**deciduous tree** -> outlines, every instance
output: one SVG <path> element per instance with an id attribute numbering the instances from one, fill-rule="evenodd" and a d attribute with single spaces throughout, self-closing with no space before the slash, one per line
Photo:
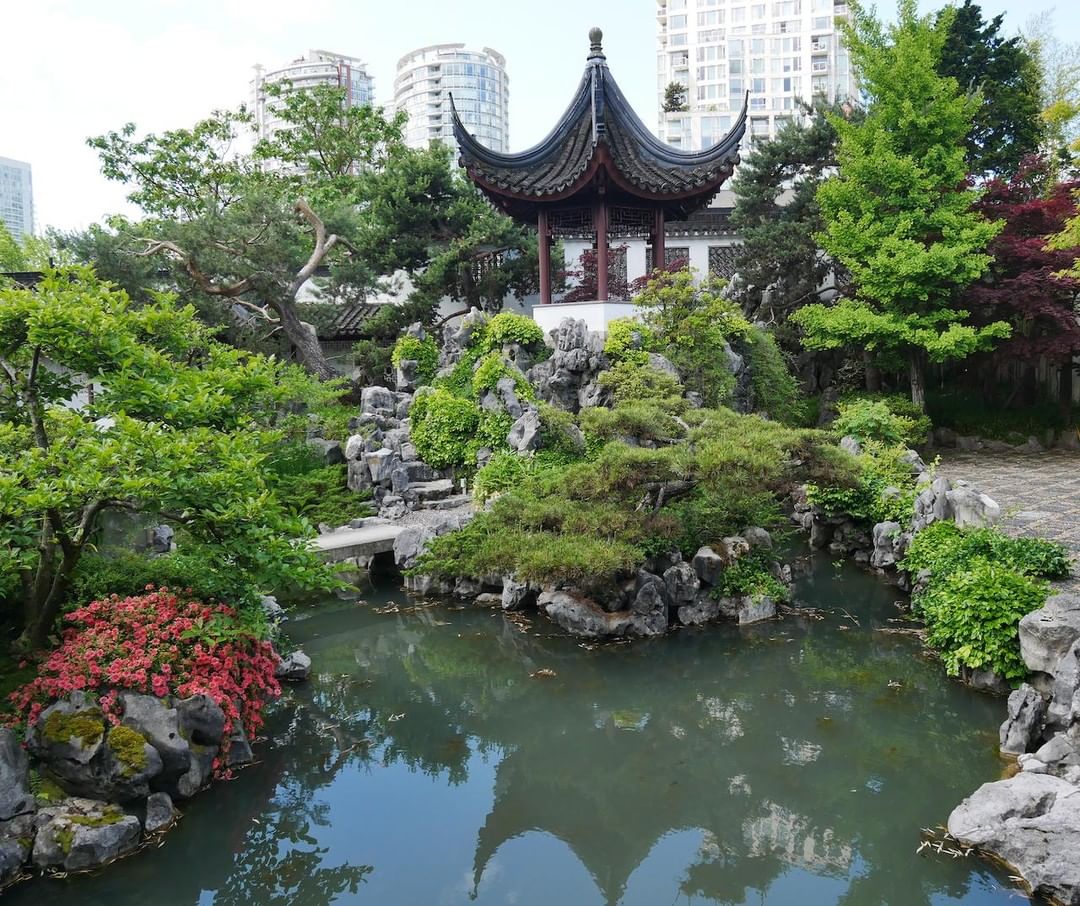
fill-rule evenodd
<path id="1" fill-rule="evenodd" d="M 925 407 L 925 358 L 937 361 L 962 358 L 1009 334 L 1004 321 L 977 327 L 968 322 L 968 313 L 952 306 L 953 296 L 979 276 L 991 261 L 985 246 L 1001 228 L 970 208 L 973 197 L 966 185 L 965 143 L 976 109 L 976 99 L 960 92 L 955 81 L 936 72 L 949 20 L 917 16 L 915 0 L 900 0 L 897 23 L 886 30 L 875 17 L 856 4 L 852 6 L 852 22 L 844 26 L 844 38 L 870 103 L 864 121 L 856 123 L 835 116 L 831 119 L 839 135 L 839 172 L 820 186 L 817 196 L 827 227 L 818 237 L 824 249 L 851 273 L 854 293 L 832 305 L 811 304 L 792 316 L 805 332 L 805 344 L 811 348 L 865 347 L 907 362 L 913 403 Z"/>
<path id="2" fill-rule="evenodd" d="M 282 512 L 259 465 L 280 438 L 273 425 L 284 405 L 298 401 L 320 402 L 336 391 L 333 385 L 318 384 L 296 367 L 214 342 L 190 306 L 180 307 L 164 295 L 156 303 L 134 308 L 125 293 L 82 270 L 48 273 L 35 290 L 0 287 L 0 598 L 14 604 L 24 647 L 41 647 L 48 637 L 79 559 L 94 543 L 102 515 L 113 508 L 157 515 L 184 529 L 188 538 L 212 551 L 213 568 L 236 571 L 270 587 L 286 581 L 325 585 L 328 578 L 302 538 L 309 527 Z M 94 384 L 93 398 L 77 409 L 70 402 L 82 384 Z"/>

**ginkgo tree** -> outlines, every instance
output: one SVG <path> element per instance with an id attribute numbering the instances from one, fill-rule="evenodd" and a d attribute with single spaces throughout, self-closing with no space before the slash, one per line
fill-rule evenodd
<path id="1" fill-rule="evenodd" d="M 865 347 L 885 359 L 907 364 L 913 402 L 925 409 L 925 362 L 961 359 L 1010 334 L 1008 324 L 998 321 L 977 328 L 969 322 L 969 313 L 954 306 L 956 294 L 982 274 L 992 260 L 985 248 L 1002 227 L 971 208 L 975 198 L 966 181 L 965 144 L 978 104 L 978 97 L 961 93 L 955 80 L 936 71 L 950 20 L 948 15 L 919 17 L 915 0 L 900 0 L 897 22 L 885 28 L 873 14 L 852 3 L 852 22 L 844 24 L 844 40 L 869 102 L 864 119 L 857 121 L 831 116 L 839 137 L 837 174 L 820 185 L 817 196 L 826 226 L 818 238 L 824 250 L 850 273 L 853 292 L 832 303 L 807 305 L 793 316 L 809 348 Z"/>
<path id="2" fill-rule="evenodd" d="M 260 466 L 279 440 L 281 414 L 296 403 L 321 404 L 341 388 L 315 381 L 299 367 L 221 344 L 198 322 L 193 308 L 164 295 L 151 305 L 133 306 L 124 292 L 97 279 L 89 269 L 48 272 L 35 289 L 0 285 L 0 595 L 8 622 L 22 628 L 18 646 L 32 650 L 46 644 L 80 558 L 96 544 L 103 514 L 112 509 L 146 513 L 183 528 L 186 538 L 206 551 L 209 565 L 247 577 L 253 590 L 286 582 L 325 587 L 331 579 L 303 539 L 312 528 L 284 511 Z"/>

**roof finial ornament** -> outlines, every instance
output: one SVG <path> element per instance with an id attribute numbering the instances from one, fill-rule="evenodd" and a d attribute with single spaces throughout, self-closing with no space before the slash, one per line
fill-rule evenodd
<path id="1" fill-rule="evenodd" d="M 602 47 L 603 31 L 598 27 L 594 27 L 589 31 L 590 47 L 589 59 L 598 58 L 604 59 L 604 55 Z"/>

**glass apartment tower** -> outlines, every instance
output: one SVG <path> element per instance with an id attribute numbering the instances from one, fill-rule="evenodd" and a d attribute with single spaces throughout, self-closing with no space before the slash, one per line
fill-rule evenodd
<path id="1" fill-rule="evenodd" d="M 461 122 L 481 144 L 492 150 L 504 153 L 509 150 L 508 107 L 509 91 L 505 57 L 490 48 L 469 51 L 464 44 L 440 44 L 417 49 L 398 60 L 394 96 L 396 110 L 407 112 L 406 142 L 410 147 L 425 148 L 434 140 L 440 140 L 456 149 L 450 103 L 451 94 Z"/>
<path id="2" fill-rule="evenodd" d="M 16 240 L 33 233 L 33 207 L 31 165 L 21 161 L 0 157 L 0 221 Z"/>
<path id="3" fill-rule="evenodd" d="M 656 0 L 659 137 L 676 147 L 690 151 L 710 147 L 729 131 L 748 94 L 749 121 L 746 135 L 750 141 L 774 136 L 782 122 L 798 115 L 798 99 L 808 102 L 818 94 L 834 102 L 857 98 L 857 89 L 848 53 L 841 45 L 837 22 L 848 15 L 848 6 L 842 0 Z M 673 82 L 684 87 L 686 111 L 664 111 L 666 88 Z"/>
<path id="4" fill-rule="evenodd" d="M 346 106 L 361 106 L 374 104 L 374 82 L 362 60 L 356 58 L 322 50 L 310 50 L 307 55 L 277 68 L 269 69 L 257 63 L 251 88 L 255 120 L 260 138 L 268 138 L 283 125 L 275 112 L 275 99 L 268 96 L 266 89 L 268 85 L 290 82 L 292 91 L 302 91 L 320 85 L 329 85 L 346 89 L 345 102 Z"/>

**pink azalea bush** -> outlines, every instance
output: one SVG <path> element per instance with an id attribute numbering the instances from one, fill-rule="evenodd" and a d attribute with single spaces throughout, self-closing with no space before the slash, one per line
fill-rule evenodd
<path id="1" fill-rule="evenodd" d="M 230 735 L 239 720 L 250 739 L 263 724 L 262 712 L 266 703 L 281 693 L 274 675 L 278 659 L 269 641 L 261 640 L 243 622 L 235 609 L 222 604 L 206 604 L 176 594 L 167 589 L 148 586 L 145 595 L 99 599 L 67 615 L 61 645 L 40 665 L 37 677 L 10 695 L 16 714 L 27 716 L 31 724 L 49 704 L 76 691 L 97 692 L 102 711 L 113 724 L 119 723 L 118 691 L 133 691 L 163 697 L 170 694 L 183 698 L 203 693 L 213 699 L 225 713 L 225 738 L 214 769 L 220 772 L 225 761 Z"/>

